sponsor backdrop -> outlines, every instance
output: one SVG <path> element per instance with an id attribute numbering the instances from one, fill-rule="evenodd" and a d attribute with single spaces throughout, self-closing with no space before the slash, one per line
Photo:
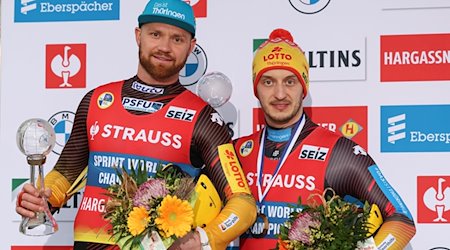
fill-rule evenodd
<path id="1" fill-rule="evenodd" d="M 227 75 L 233 83 L 233 93 L 230 101 L 218 109 L 235 137 L 248 134 L 261 128 L 263 122 L 257 100 L 253 95 L 251 80 L 251 64 L 253 52 L 274 28 L 282 27 L 292 31 L 296 41 L 305 52 L 311 68 L 310 73 L 311 83 L 309 95 L 305 101 L 306 111 L 320 125 L 354 140 L 369 151 L 390 183 L 398 192 L 408 206 L 417 226 L 417 233 L 407 249 L 449 249 L 450 237 L 444 237 L 450 230 L 450 30 L 449 22 L 450 4 L 447 0 L 349 1 L 323 0 L 308 1 L 298 0 L 262 0 L 240 1 L 194 0 L 189 3 L 194 7 L 198 26 L 198 43 L 181 74 L 181 82 L 195 93 L 198 79 L 207 72 L 219 71 Z M 14 211 L 16 196 L 25 182 L 29 181 L 29 167 L 16 145 L 16 130 L 25 119 L 37 117 L 49 120 L 57 133 L 57 142 L 45 165 L 46 172 L 54 165 L 70 134 L 75 113 L 79 100 L 91 89 L 103 83 L 131 77 L 136 73 L 137 59 L 137 47 L 133 36 L 138 17 L 147 1 L 93 0 L 10 0 L 1 2 L 1 89 L 0 149 L 2 160 L 2 173 L 0 177 L 0 197 L 5 203 L 0 209 L 0 223 L 3 227 L 0 245 L 2 249 L 66 249 L 72 242 L 72 224 L 75 213 L 80 204 L 82 192 L 76 194 L 56 216 L 61 229 L 55 235 L 43 237 L 26 237 L 18 232 L 20 218 Z"/>

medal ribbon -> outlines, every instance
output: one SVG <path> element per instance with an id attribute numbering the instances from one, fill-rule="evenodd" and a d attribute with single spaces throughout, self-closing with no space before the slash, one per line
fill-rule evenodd
<path id="1" fill-rule="evenodd" d="M 288 146 L 284 148 L 276 167 L 274 173 L 268 183 L 267 187 L 263 190 L 262 183 L 265 152 L 265 146 L 266 128 L 263 129 L 262 134 L 260 141 L 260 147 L 258 152 L 257 171 L 257 176 L 258 198 L 261 204 L 268 193 L 272 186 L 274 181 L 283 165 L 286 160 L 299 136 L 302 129 L 305 123 L 304 114 L 303 114 L 300 119 L 296 124 L 294 128 L 294 134 L 292 132 L 288 142 Z"/>

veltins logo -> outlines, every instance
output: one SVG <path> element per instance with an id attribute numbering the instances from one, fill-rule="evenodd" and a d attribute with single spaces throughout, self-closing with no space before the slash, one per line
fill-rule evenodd
<path id="1" fill-rule="evenodd" d="M 450 223 L 450 176 L 417 176 L 417 200 L 418 204 L 417 217 L 417 221 L 420 223 Z"/>
<path id="2" fill-rule="evenodd" d="M 333 132 L 335 132 L 349 139 L 351 139 L 365 149 L 368 150 L 367 110 L 367 106 L 350 106 L 348 107 L 305 107 L 304 110 L 307 115 L 317 124 Z M 253 131 L 255 132 L 260 130 L 264 125 L 264 116 L 261 108 L 253 108 Z"/>
<path id="3" fill-rule="evenodd" d="M 331 0 L 289 0 L 290 4 L 294 8 L 298 11 L 305 14 L 314 14 L 319 12 L 323 10 L 329 4 Z"/>
<path id="4" fill-rule="evenodd" d="M 46 88 L 86 88 L 86 44 L 50 44 L 46 46 Z"/>
<path id="5" fill-rule="evenodd" d="M 450 110 L 450 105 L 425 105 L 419 106 L 412 105 L 408 106 L 381 106 L 381 152 L 450 152 L 450 127 L 447 125 L 450 124 L 450 117 L 443 114 L 449 114 Z"/>
<path id="6" fill-rule="evenodd" d="M 14 22 L 48 22 L 71 21 L 82 21 L 105 20 L 119 20 L 120 8 L 120 0 L 15 0 L 15 7 Z"/>
<path id="7" fill-rule="evenodd" d="M 353 37 L 352 39 L 346 38 L 341 38 L 335 41 L 332 46 L 315 43 L 305 51 L 305 55 L 309 64 L 311 76 L 311 82 L 330 82 L 356 80 L 366 80 L 367 42 L 365 37 L 357 38 Z M 253 39 L 253 53 L 263 42 L 267 39 Z M 294 41 L 299 41 L 294 38 Z"/>
<path id="8" fill-rule="evenodd" d="M 386 35 L 380 37 L 380 77 L 381 82 L 408 81 L 429 81 L 450 80 L 450 34 L 421 34 L 419 35 Z"/>
<path id="9" fill-rule="evenodd" d="M 182 0 L 184 1 L 191 5 L 193 9 L 195 17 L 198 18 L 203 17 L 207 17 L 207 0 Z"/>
<path id="10" fill-rule="evenodd" d="M 203 49 L 197 44 L 187 59 L 185 66 L 181 69 L 180 74 L 180 81 L 182 85 L 186 86 L 190 86 L 196 84 L 199 79 L 204 75 L 207 69 L 207 58 L 205 53 Z"/>
<path id="11" fill-rule="evenodd" d="M 56 154 L 59 155 L 61 154 L 62 150 L 67 142 L 70 136 L 74 120 L 75 114 L 74 112 L 68 111 L 61 111 L 51 116 L 48 121 L 53 127 L 55 132 L 56 138 L 56 142 L 54 147 L 52 151 Z"/>

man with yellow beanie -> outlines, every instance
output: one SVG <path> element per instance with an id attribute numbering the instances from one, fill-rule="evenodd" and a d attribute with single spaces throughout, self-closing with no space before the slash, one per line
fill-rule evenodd
<path id="1" fill-rule="evenodd" d="M 413 219 L 406 206 L 383 176 L 373 160 L 363 148 L 352 141 L 315 124 L 303 111 L 303 99 L 308 95 L 309 77 L 309 67 L 303 51 L 294 41 L 292 36 L 287 30 L 277 29 L 270 34 L 269 39 L 258 48 L 254 55 L 253 64 L 253 75 L 254 93 L 261 105 L 265 119 L 265 126 L 262 130 L 234 141 L 234 145 L 251 190 L 257 202 L 259 214 L 256 223 L 241 237 L 240 249 L 272 249 L 276 247 L 280 227 L 289 217 L 291 207 L 296 205 L 300 196 L 302 201 L 307 201 L 311 194 L 322 194 L 325 189 L 331 188 L 340 196 L 377 205 L 381 211 L 372 229 L 372 249 L 403 249 L 414 235 L 416 230 Z"/>

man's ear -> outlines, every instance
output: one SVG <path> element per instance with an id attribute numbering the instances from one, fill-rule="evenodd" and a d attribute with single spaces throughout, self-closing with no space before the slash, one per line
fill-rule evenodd
<path id="1" fill-rule="evenodd" d="M 139 27 L 136 27 L 135 30 L 135 37 L 136 43 L 138 46 L 138 47 L 140 46 L 141 30 Z"/>

